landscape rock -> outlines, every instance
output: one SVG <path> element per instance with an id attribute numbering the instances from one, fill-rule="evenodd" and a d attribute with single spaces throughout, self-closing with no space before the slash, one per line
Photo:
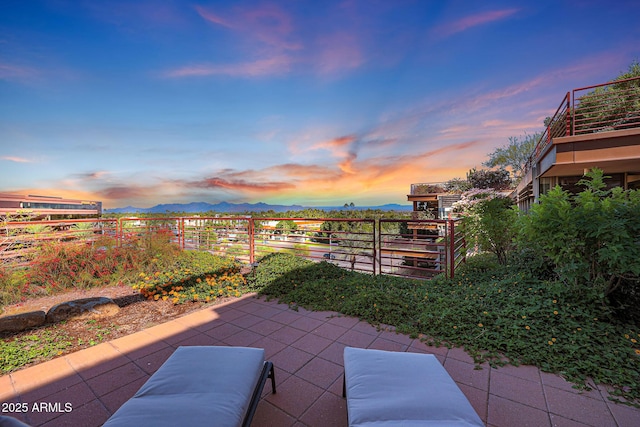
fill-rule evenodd
<path id="1" fill-rule="evenodd" d="M 80 320 L 107 317 L 114 315 L 119 312 L 120 308 L 112 299 L 104 297 L 95 297 L 93 298 L 87 298 L 70 301 L 58 304 L 50 308 L 46 315 L 46 320 L 49 324 L 66 320 Z"/>
<path id="2" fill-rule="evenodd" d="M 31 312 L 27 312 L 8 316 L 0 317 L 0 333 L 5 332 L 17 332 L 21 331 L 44 324 L 46 320 L 46 315 L 44 311 L 35 311 Z"/>

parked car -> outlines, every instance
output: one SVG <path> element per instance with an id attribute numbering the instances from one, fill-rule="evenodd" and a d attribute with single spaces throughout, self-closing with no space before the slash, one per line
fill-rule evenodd
<path id="1" fill-rule="evenodd" d="M 322 256 L 326 259 L 335 259 L 335 255 L 328 253 L 326 253 Z"/>

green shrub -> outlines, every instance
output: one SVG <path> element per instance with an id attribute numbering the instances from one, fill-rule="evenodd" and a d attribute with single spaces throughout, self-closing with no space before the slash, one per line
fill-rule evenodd
<path id="1" fill-rule="evenodd" d="M 602 170 L 595 169 L 586 175 L 587 179 L 580 181 L 587 189 L 576 195 L 571 195 L 558 186 L 545 195 L 540 197 L 540 203 L 533 206 L 528 215 L 522 217 L 522 225 L 519 236 L 520 246 L 529 248 L 538 252 L 539 256 L 547 258 L 553 265 L 556 272 L 562 281 L 572 286 L 575 291 L 580 291 L 586 287 L 594 287 L 606 297 L 621 286 L 637 288 L 640 283 L 640 191 L 617 188 L 605 191 Z"/>

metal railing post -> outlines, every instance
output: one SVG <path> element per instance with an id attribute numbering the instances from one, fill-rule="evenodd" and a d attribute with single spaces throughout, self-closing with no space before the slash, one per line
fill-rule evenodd
<path id="1" fill-rule="evenodd" d="M 255 261 L 255 230 L 254 221 L 253 217 L 248 219 L 248 224 L 247 229 L 248 227 L 249 247 L 249 261 L 252 265 Z"/>
<path id="2" fill-rule="evenodd" d="M 454 221 L 451 219 L 448 220 L 449 238 L 450 242 L 449 243 L 449 259 L 450 267 L 449 265 L 450 271 L 450 278 L 454 279 L 455 271 L 455 230 Z"/>

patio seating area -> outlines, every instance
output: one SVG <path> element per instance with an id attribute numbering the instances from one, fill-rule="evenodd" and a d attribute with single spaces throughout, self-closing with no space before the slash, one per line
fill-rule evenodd
<path id="1" fill-rule="evenodd" d="M 209 307 L 163 324 L 153 326 L 145 330 L 0 377 L 0 399 L 3 415 L 11 415 L 33 426 L 100 426 L 143 385 L 179 346 L 202 345 L 259 347 L 265 349 L 265 358 L 274 363 L 277 393 L 273 394 L 266 386 L 252 422 L 252 426 L 347 426 L 346 401 L 343 397 L 343 354 L 345 346 L 383 350 L 434 354 L 465 395 L 484 423 L 494 427 L 523 426 L 640 426 L 640 409 L 608 401 L 607 387 L 599 386 L 590 391 L 581 392 L 557 375 L 541 372 L 538 368 L 530 366 L 492 368 L 486 365 L 476 370 L 471 358 L 461 348 L 430 347 L 418 340 L 396 333 L 390 328 L 379 330 L 365 322 L 333 312 L 312 312 L 302 309 L 296 311 L 283 304 L 248 295 L 228 303 Z M 10 408 L 18 408 L 21 412 L 10 412 Z"/>

